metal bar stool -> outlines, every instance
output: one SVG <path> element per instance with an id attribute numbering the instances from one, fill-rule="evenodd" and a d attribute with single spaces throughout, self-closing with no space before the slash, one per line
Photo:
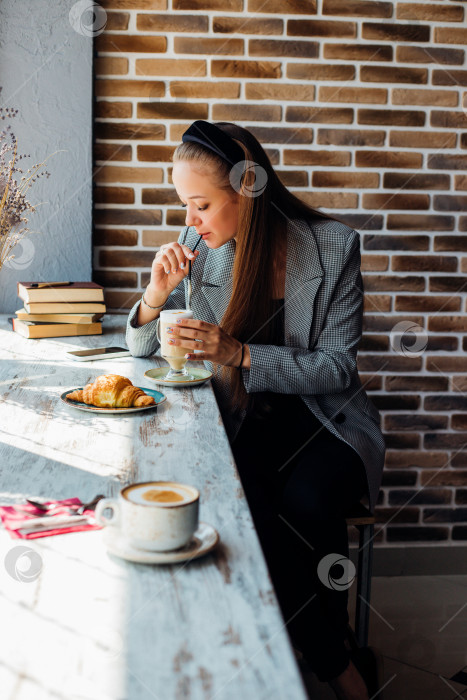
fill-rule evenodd
<path id="1" fill-rule="evenodd" d="M 355 622 L 355 635 L 357 642 L 360 647 L 364 647 L 368 646 L 368 639 L 370 606 L 371 584 L 373 552 L 373 541 L 375 518 L 372 514 L 363 504 L 359 503 L 353 508 L 346 518 L 347 525 L 355 526 L 359 532 L 359 542 L 357 572 L 357 592 Z"/>

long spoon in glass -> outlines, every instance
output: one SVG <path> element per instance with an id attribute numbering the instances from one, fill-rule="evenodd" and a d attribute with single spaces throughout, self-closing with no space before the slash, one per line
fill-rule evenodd
<path id="1" fill-rule="evenodd" d="M 187 310 L 191 310 L 192 287 L 191 277 L 192 267 L 192 263 L 191 259 L 189 259 L 189 263 L 188 284 L 188 292 L 187 299 L 188 297 Z M 202 238 L 202 235 L 201 235 L 195 245 L 192 252 L 194 253 L 198 245 Z"/>

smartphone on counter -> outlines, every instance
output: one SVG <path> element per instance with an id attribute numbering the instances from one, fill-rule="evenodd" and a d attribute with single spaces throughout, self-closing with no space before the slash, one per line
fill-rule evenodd
<path id="1" fill-rule="evenodd" d="M 70 351 L 66 352 L 67 356 L 76 361 L 87 361 L 94 360 L 126 357 L 131 356 L 130 351 L 124 348 L 113 346 L 114 347 L 93 348 L 82 350 Z"/>

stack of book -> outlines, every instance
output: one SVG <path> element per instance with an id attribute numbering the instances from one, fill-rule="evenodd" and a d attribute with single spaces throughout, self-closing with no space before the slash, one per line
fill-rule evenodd
<path id="1" fill-rule="evenodd" d="M 104 300 L 103 287 L 92 282 L 43 282 L 39 283 L 29 282 L 18 282 L 17 291 L 19 298 L 24 302 L 24 307 L 16 312 L 16 318 L 12 318 L 14 331 L 28 338 L 92 335 L 102 333 L 102 325 L 100 321 L 106 310 Z"/>

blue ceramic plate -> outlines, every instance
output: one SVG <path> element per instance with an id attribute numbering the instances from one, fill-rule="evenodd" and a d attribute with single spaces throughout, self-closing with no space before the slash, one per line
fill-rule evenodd
<path id="1" fill-rule="evenodd" d="M 155 408 L 166 400 L 166 396 L 162 393 L 155 390 L 144 387 L 137 387 L 144 391 L 147 395 L 151 396 L 155 399 L 156 403 L 152 405 L 148 406 L 125 408 L 101 408 L 76 401 L 68 399 L 66 396 L 74 391 L 81 390 L 82 386 L 78 388 L 67 390 L 60 397 L 64 403 L 80 410 L 92 412 L 107 413 L 131 413 L 149 410 Z"/>

